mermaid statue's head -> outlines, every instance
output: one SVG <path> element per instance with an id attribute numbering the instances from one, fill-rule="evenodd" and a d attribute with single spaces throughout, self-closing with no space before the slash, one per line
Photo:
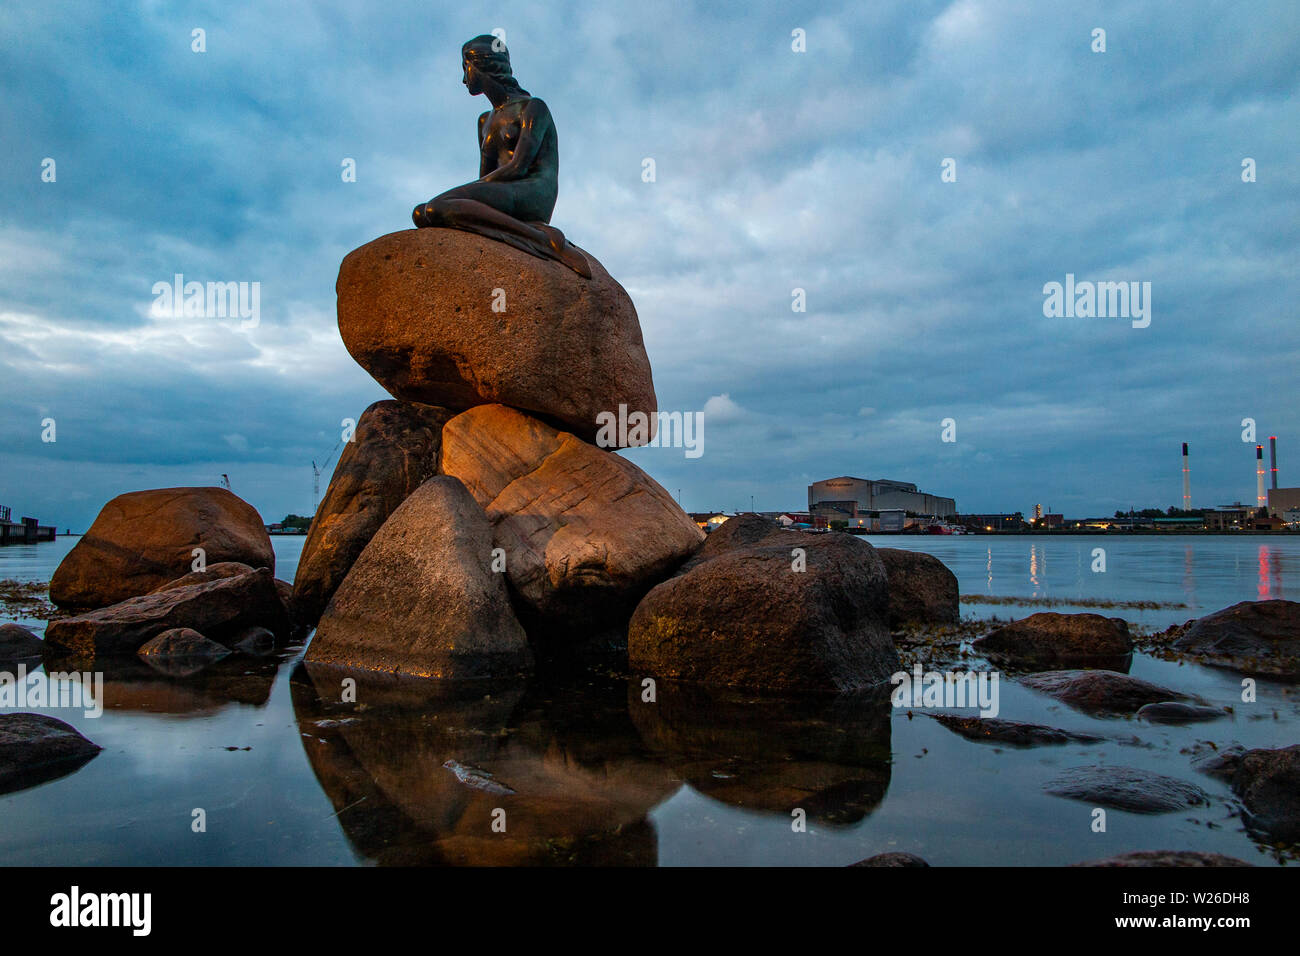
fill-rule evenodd
<path id="1" fill-rule="evenodd" d="M 529 95 L 513 77 L 508 51 L 503 41 L 493 35 L 480 35 L 466 42 L 462 47 L 464 74 L 463 82 L 472 96 L 485 92 L 482 80 L 486 79 L 502 87 L 510 94 L 522 96 Z"/>

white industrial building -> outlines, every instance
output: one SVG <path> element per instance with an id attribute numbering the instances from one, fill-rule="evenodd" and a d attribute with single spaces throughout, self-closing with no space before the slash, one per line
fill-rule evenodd
<path id="1" fill-rule="evenodd" d="M 947 518 L 955 516 L 957 512 L 954 499 L 920 492 L 915 484 L 883 479 L 875 480 L 845 476 L 815 482 L 808 487 L 809 512 L 827 514 L 832 512 L 845 514 L 851 519 L 857 519 L 861 513 L 889 511 L 898 511 L 920 516 Z"/>

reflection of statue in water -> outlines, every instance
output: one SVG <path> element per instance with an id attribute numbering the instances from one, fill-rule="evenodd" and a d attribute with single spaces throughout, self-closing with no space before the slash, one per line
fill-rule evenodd
<path id="1" fill-rule="evenodd" d="M 581 251 L 567 242 L 561 231 L 549 225 L 558 192 L 558 138 L 547 104 L 523 90 L 512 75 L 508 52 L 498 38 L 482 34 L 462 46 L 464 82 L 471 95 L 486 94 L 494 109 L 479 116 L 480 179 L 447 191 L 414 209 L 412 218 L 417 227 L 449 227 L 480 234 L 509 244 L 536 256 L 558 260 L 584 277 L 591 278 L 591 266 Z"/>

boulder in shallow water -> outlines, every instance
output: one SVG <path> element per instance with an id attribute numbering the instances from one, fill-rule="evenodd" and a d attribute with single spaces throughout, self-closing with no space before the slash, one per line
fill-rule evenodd
<path id="1" fill-rule="evenodd" d="M 1097 765 L 1071 768 L 1047 783 L 1043 788 L 1050 794 L 1088 802 L 1099 806 L 1147 814 L 1164 813 L 1210 803 L 1208 795 L 1194 784 L 1171 777 L 1132 767 Z"/>
<path id="2" fill-rule="evenodd" d="M 914 854 L 903 852 L 885 852 L 849 865 L 853 867 L 928 868 L 929 864 L 922 858 Z"/>
<path id="3" fill-rule="evenodd" d="M 1181 724 L 1216 720 L 1226 715 L 1225 711 L 1219 708 L 1176 701 L 1167 701 L 1147 704 L 1138 709 L 1136 716 L 1151 723 L 1166 724 Z"/>
<path id="4" fill-rule="evenodd" d="M 757 543 L 722 549 L 652 589 L 636 608 L 629 629 L 629 661 L 632 667 L 656 676 L 713 685 L 777 690 L 850 691 L 884 683 L 902 667 L 889 630 L 887 576 L 871 545 L 847 535 L 831 534 L 784 539 L 762 536 Z"/>
<path id="5" fill-rule="evenodd" d="M 1020 678 L 1019 683 L 1063 702 L 1077 709 L 1098 715 L 1115 714 L 1132 714 L 1145 704 L 1169 701 L 1189 701 L 1191 697 L 1153 683 L 1112 671 L 1104 670 L 1059 670 L 1030 674 Z"/>
<path id="6" fill-rule="evenodd" d="M 295 617 L 305 627 L 315 626 L 331 597 L 363 549 L 386 520 L 413 491 L 436 473 L 443 426 L 453 413 L 438 407 L 389 400 L 373 403 L 359 418 L 352 441 L 345 445 L 304 543 L 293 585 Z"/>
<path id="7" fill-rule="evenodd" d="M 270 569 L 263 567 L 244 574 L 165 590 L 133 598 L 111 606 L 51 621 L 46 627 L 46 644 L 53 649 L 81 659 L 90 659 L 97 655 L 135 655 L 142 645 L 165 631 L 176 628 L 190 628 L 224 645 L 252 625 L 270 626 L 278 632 L 287 634 L 288 624 Z"/>
<path id="8" fill-rule="evenodd" d="M 96 755 L 101 749 L 63 721 L 43 714 L 19 713 L 0 715 L 0 795 L 32 787 L 75 771 Z"/>
<path id="9" fill-rule="evenodd" d="M 952 731 L 970 740 L 1021 747 L 1075 743 L 1094 743 L 1104 741 L 1103 736 L 1067 731 L 1047 726 L 988 717 L 964 716 L 952 714 L 928 714 L 934 719 Z"/>
<path id="10" fill-rule="evenodd" d="M 532 657 L 525 634 L 511 608 L 504 574 L 492 571 L 492 531 L 486 514 L 458 479 L 434 477 L 425 482 L 398 507 L 362 551 L 325 610 L 306 654 L 306 662 L 407 676 L 460 679 L 510 676 L 531 667 Z"/>
<path id="11" fill-rule="evenodd" d="M 1126 620 L 1089 613 L 1068 614 L 1043 612 L 1034 614 L 993 631 L 973 642 L 972 648 L 982 654 L 1017 666 L 1055 668 L 1092 666 L 1127 669 L 1133 646 Z"/>
<path id="12" fill-rule="evenodd" d="M 1245 673 L 1279 677 L 1290 680 L 1300 680 L 1300 602 L 1281 600 L 1241 602 L 1192 622 L 1171 645 L 1175 650 L 1194 655 L 1204 663 Z"/>
<path id="13" fill-rule="evenodd" d="M 53 574 L 50 585 L 50 601 L 62 608 L 100 608 L 145 594 L 192 571 L 196 549 L 202 549 L 205 563 L 237 562 L 274 571 L 275 559 L 271 542 L 258 511 L 242 499 L 221 487 L 181 487 L 132 492 L 117 496 L 105 505 L 87 532 L 68 553 Z"/>
<path id="14" fill-rule="evenodd" d="M 1137 851 L 1100 859 L 1073 864 L 1079 867 L 1249 867 L 1254 864 L 1221 854 L 1195 851 L 1156 850 L 1158 851 Z"/>
<path id="15" fill-rule="evenodd" d="M 0 663 L 14 662 L 42 657 L 44 643 L 32 630 L 15 623 L 0 624 Z"/>
<path id="16" fill-rule="evenodd" d="M 1248 750 L 1241 756 L 1232 780 L 1233 789 L 1241 798 L 1249 815 L 1248 822 L 1251 827 L 1273 839 L 1289 843 L 1300 842 L 1300 744 L 1285 748 Z"/>

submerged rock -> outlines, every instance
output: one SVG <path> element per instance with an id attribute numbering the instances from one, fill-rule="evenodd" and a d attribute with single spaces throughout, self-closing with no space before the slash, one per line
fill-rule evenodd
<path id="1" fill-rule="evenodd" d="M 1072 864 L 1079 867 L 1249 867 L 1253 864 L 1221 854 L 1195 851 L 1156 850 L 1158 851 L 1137 851 L 1096 860 Z"/>
<path id="2" fill-rule="evenodd" d="M 517 410 L 498 405 L 484 405 L 449 420 L 443 431 L 441 472 L 461 479 L 491 520 L 493 546 L 500 548 L 505 574 L 520 601 L 520 615 L 532 635 L 547 631 L 565 642 L 579 631 L 624 625 L 642 594 L 677 568 L 698 547 L 704 536 L 665 489 L 629 460 L 597 448 Z"/>
<path id="3" fill-rule="evenodd" d="M 252 506 L 223 487 L 182 487 L 131 492 L 116 497 L 106 504 L 89 529 L 59 564 L 50 582 L 50 600 L 61 608 L 100 608 L 145 594 L 190 572 L 199 548 L 208 566 L 228 561 L 275 570 L 274 551 L 260 516 Z"/>
<path id="4" fill-rule="evenodd" d="M 1220 779 L 1230 781 L 1235 775 L 1241 760 L 1247 750 L 1239 744 L 1232 744 L 1222 748 L 1211 749 L 1192 758 L 1192 767 L 1202 773 Z"/>
<path id="5" fill-rule="evenodd" d="M 307 652 L 306 661 L 400 675 L 454 679 L 511 675 L 531 666 L 532 656 L 524 633 L 511 608 L 504 574 L 492 571 L 492 531 L 485 513 L 457 478 L 435 476 L 424 483 L 399 506 L 362 551 L 326 609 Z"/>
<path id="6" fill-rule="evenodd" d="M 1291 680 L 1300 680 L 1300 602 L 1280 600 L 1239 603 L 1190 623 L 1172 645 L 1175 650 L 1196 655 L 1201 662 L 1250 674 L 1275 676 Z"/>
<path id="7" fill-rule="evenodd" d="M 926 553 L 894 548 L 875 548 L 876 553 L 883 562 L 888 578 L 889 604 L 889 622 L 892 629 L 908 625 L 942 625 L 957 624 L 960 619 L 959 589 L 956 575 L 938 559 Z"/>
<path id="8" fill-rule="evenodd" d="M 657 407 L 650 367 L 634 305 L 622 287 L 590 255 L 593 277 L 586 280 L 558 262 L 540 259 L 500 242 L 454 229 L 422 228 L 387 234 L 351 252 L 342 262 L 337 283 L 339 331 L 351 356 L 396 398 L 461 410 L 490 403 L 512 406 L 555 421 L 584 440 L 595 441 L 601 412 L 641 411 L 655 421 Z"/>
<path id="9" fill-rule="evenodd" d="M 1137 813 L 1156 814 L 1207 804 L 1210 798 L 1202 789 L 1193 784 L 1171 777 L 1132 767 L 1097 765 L 1071 768 L 1044 785 L 1046 793 Z"/>
<path id="10" fill-rule="evenodd" d="M 1289 843 L 1300 842 L 1300 744 L 1285 748 L 1248 750 L 1241 756 L 1231 783 L 1234 791 L 1240 796 L 1249 815 L 1248 822 L 1255 829 L 1274 839 Z"/>
<path id="11" fill-rule="evenodd" d="M 849 865 L 853 867 L 908 867 L 912 868 L 929 867 L 928 863 L 917 855 L 905 852 L 885 852 Z"/>
<path id="12" fill-rule="evenodd" d="M 628 648 L 630 666 L 656 676 L 707 684 L 777 690 L 850 691 L 884 683 L 902 667 L 888 625 L 888 583 L 883 564 L 870 544 L 848 535 L 827 534 L 786 541 L 763 536 L 757 543 L 722 549 L 654 588 L 638 605 L 629 627 Z"/>
<path id="13" fill-rule="evenodd" d="M 988 656 L 1005 660 L 1017 666 L 1055 668 L 1085 666 L 1126 667 L 1133 647 L 1126 620 L 1089 613 L 1066 614 L 1053 612 L 1041 612 L 999 628 L 973 642 L 973 649 Z"/>
<path id="14" fill-rule="evenodd" d="M 1025 675 L 1018 680 L 1022 685 L 1051 696 L 1077 709 L 1094 714 L 1132 714 L 1145 704 L 1171 701 L 1187 701 L 1193 698 L 1172 690 L 1128 675 L 1106 670 L 1060 670 Z"/>
<path id="15" fill-rule="evenodd" d="M 102 749 L 83 736 L 69 724 L 47 715 L 28 713 L 0 714 L 0 795 L 28 788 L 71 773 L 93 758 Z"/>
<path id="16" fill-rule="evenodd" d="M 1212 721 L 1225 716 L 1226 712 L 1220 708 L 1174 701 L 1166 701 L 1144 705 L 1137 710 L 1136 716 L 1151 723 L 1172 724 Z"/>
<path id="17" fill-rule="evenodd" d="M 221 644 L 234 639 L 249 626 L 270 624 L 278 631 L 288 631 L 283 609 L 270 569 L 263 567 L 249 573 L 165 590 L 133 598 L 114 605 L 75 616 L 53 620 L 46 627 L 46 642 L 51 648 L 75 657 L 90 659 L 97 655 L 134 654 L 147 642 L 165 631 L 177 628 L 190 628 Z"/>
<path id="18" fill-rule="evenodd" d="M 1104 737 L 1090 734 L 1067 731 L 1047 726 L 994 718 L 963 716 L 947 714 L 927 714 L 949 729 L 970 740 L 1024 747 L 1072 743 L 1092 743 L 1104 741 Z"/>
<path id="19" fill-rule="evenodd" d="M 161 633 L 144 644 L 137 653 L 144 658 L 164 659 L 173 658 L 200 659 L 210 661 L 222 659 L 231 653 L 230 649 L 207 638 L 197 631 L 190 628 L 174 628 Z"/>
<path id="20" fill-rule="evenodd" d="M 335 591 L 359 555 L 384 522 L 411 493 L 436 472 L 443 426 L 453 413 L 443 408 L 389 400 L 373 403 L 359 418 L 352 441 L 345 445 L 305 541 L 293 585 L 295 615 L 304 627 L 314 627 Z"/>
<path id="21" fill-rule="evenodd" d="M 31 630 L 15 623 L 0 624 L 0 663 L 23 661 L 41 657 L 45 643 Z"/>

